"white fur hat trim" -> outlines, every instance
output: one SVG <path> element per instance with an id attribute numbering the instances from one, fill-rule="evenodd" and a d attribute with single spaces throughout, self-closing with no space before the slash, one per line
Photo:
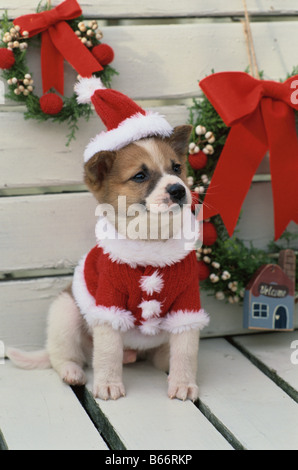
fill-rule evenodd
<path id="1" fill-rule="evenodd" d="M 121 122 L 117 128 L 107 131 L 102 132 L 93 138 L 87 146 L 84 153 L 84 161 L 87 162 L 92 156 L 101 151 L 116 151 L 131 143 L 147 137 L 153 136 L 168 137 L 172 134 L 173 130 L 172 126 L 167 121 L 163 116 L 155 112 L 148 111 L 145 115 L 137 113 Z"/>

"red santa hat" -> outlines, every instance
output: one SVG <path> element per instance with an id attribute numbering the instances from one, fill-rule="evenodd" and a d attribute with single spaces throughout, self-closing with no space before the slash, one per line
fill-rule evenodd
<path id="1" fill-rule="evenodd" d="M 92 139 L 87 146 L 84 153 L 84 161 L 86 162 L 97 152 L 106 150 L 111 151 L 119 150 L 128 144 L 143 138 L 157 136 L 164 137 L 168 137 L 172 134 L 173 129 L 163 116 L 156 112 L 145 111 L 127 96 L 115 90 L 106 88 L 100 79 L 94 76 L 90 78 L 81 78 L 75 86 L 75 91 L 77 95 L 77 101 L 81 104 L 91 102 L 107 129 L 101 132 Z"/>

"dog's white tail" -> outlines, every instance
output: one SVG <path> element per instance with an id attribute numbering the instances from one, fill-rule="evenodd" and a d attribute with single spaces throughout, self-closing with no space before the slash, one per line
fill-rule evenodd
<path id="1" fill-rule="evenodd" d="M 23 351 L 19 349 L 13 348 L 7 348 L 6 353 L 7 357 L 17 366 L 23 369 L 43 369 L 52 368 L 48 353 L 45 349 L 37 351 L 29 352 Z"/>

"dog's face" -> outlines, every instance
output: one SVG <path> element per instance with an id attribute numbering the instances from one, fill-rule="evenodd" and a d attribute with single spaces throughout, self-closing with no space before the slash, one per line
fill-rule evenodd
<path id="1" fill-rule="evenodd" d="M 170 138 L 163 139 L 154 137 L 140 140 L 127 146 L 116 152 L 103 151 L 96 154 L 85 164 L 85 182 L 100 204 L 109 204 L 113 206 L 117 217 L 123 217 L 125 212 L 126 225 L 137 215 L 129 211 L 129 207 L 133 207 L 137 204 L 144 208 L 143 218 L 148 221 L 151 213 L 151 223 L 147 222 L 148 231 L 153 222 L 152 213 L 160 214 L 168 211 L 175 206 L 181 207 L 182 205 L 191 203 L 191 194 L 186 183 L 186 155 L 189 137 L 192 127 L 187 125 L 176 127 Z M 124 208 L 123 203 L 120 209 L 118 196 L 123 196 L 122 201 L 126 201 Z"/>

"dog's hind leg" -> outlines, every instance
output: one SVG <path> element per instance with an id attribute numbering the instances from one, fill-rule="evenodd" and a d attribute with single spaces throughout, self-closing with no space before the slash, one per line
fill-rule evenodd
<path id="1" fill-rule="evenodd" d="M 47 349 L 52 367 L 58 372 L 63 381 L 71 385 L 82 385 L 86 383 L 86 378 L 83 367 L 86 362 L 86 346 L 89 340 L 91 347 L 91 342 L 86 330 L 83 318 L 71 294 L 70 289 L 67 289 L 58 296 L 50 307 L 48 323 L 48 330 Z"/>
<path id="2" fill-rule="evenodd" d="M 170 350 L 169 343 L 165 343 L 158 347 L 153 349 L 148 352 L 148 358 L 151 362 L 156 368 L 165 372 L 169 372 L 169 360 Z"/>

